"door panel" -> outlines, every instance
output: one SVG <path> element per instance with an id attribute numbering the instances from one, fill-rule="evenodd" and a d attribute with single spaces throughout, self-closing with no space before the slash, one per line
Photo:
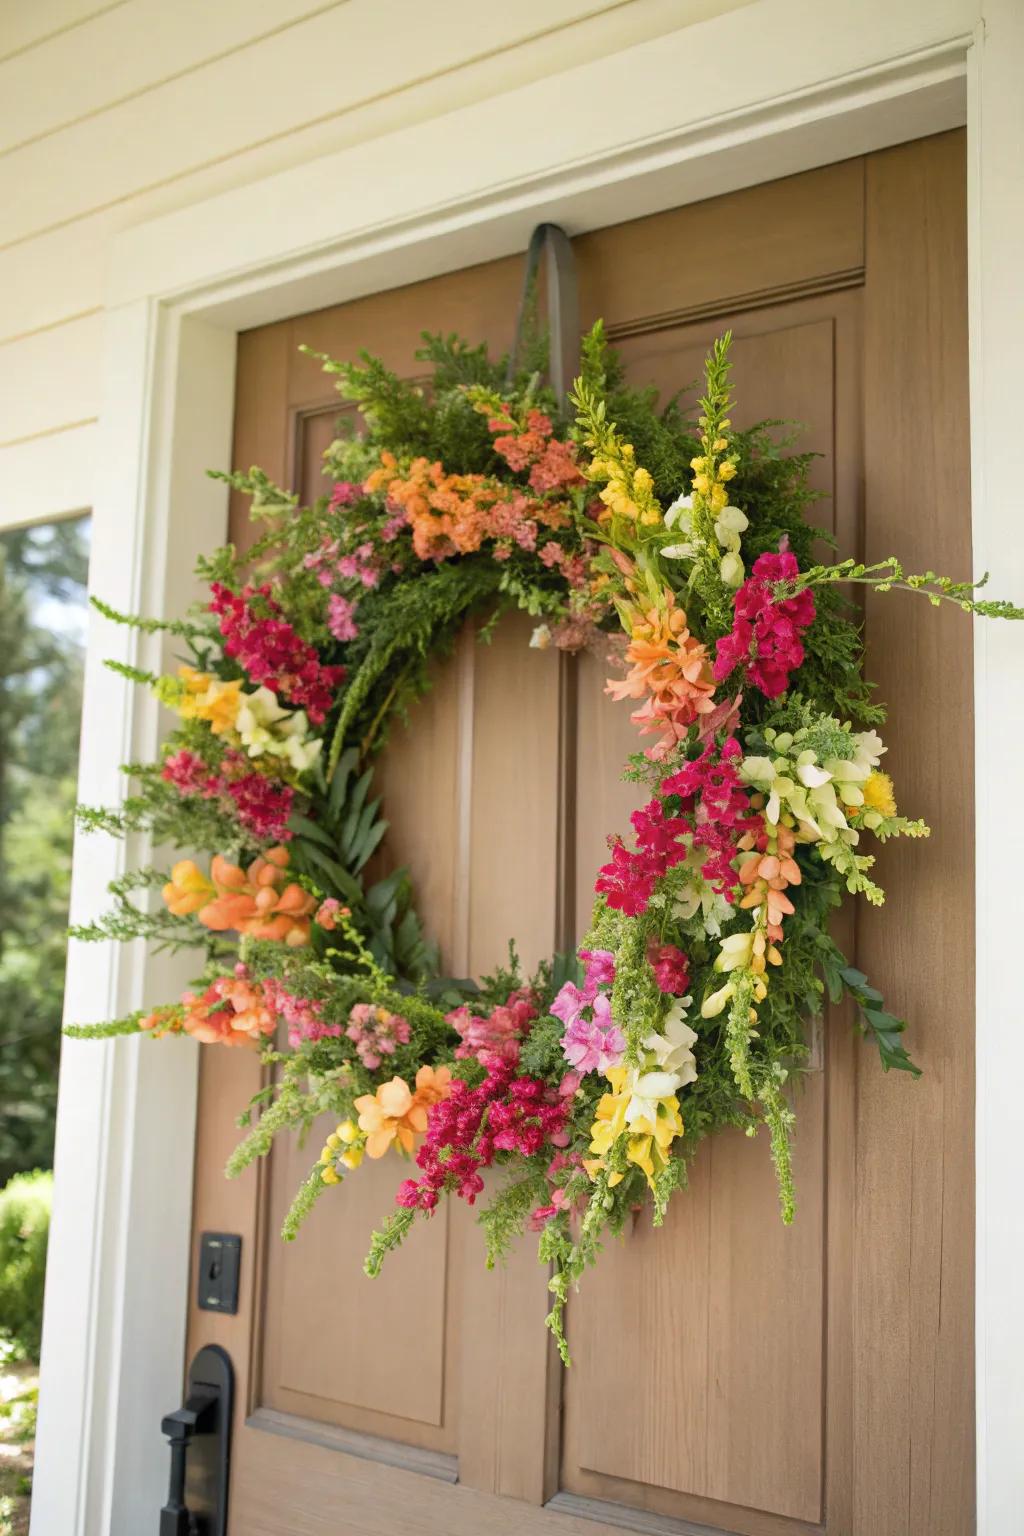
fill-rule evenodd
<path id="1" fill-rule="evenodd" d="M 189 1351 L 212 1339 L 230 1349 L 241 1381 L 232 1492 L 232 1536 L 272 1533 L 515 1532 L 597 1536 L 611 1528 L 686 1536 L 699 1528 L 761 1536 L 962 1536 L 972 1528 L 971 1279 L 971 958 L 953 924 L 970 903 L 970 634 L 960 617 L 892 600 L 867 608 L 871 670 L 894 705 L 893 766 L 908 810 L 935 818 L 932 843 L 900 850 L 885 914 L 842 920 L 841 939 L 912 1019 L 923 1083 L 883 1078 L 842 1011 L 830 1016 L 798 1096 L 796 1225 L 781 1226 L 765 1144 L 726 1134 L 706 1143 L 661 1232 L 643 1215 L 621 1243 L 612 1242 L 568 1310 L 574 1368 L 563 1373 L 543 1333 L 547 1281 L 526 1241 L 498 1274 L 486 1273 L 472 1211 L 456 1204 L 419 1229 L 373 1285 L 360 1272 L 368 1231 L 391 1204 L 399 1165 L 366 1165 L 338 1196 L 320 1201 L 295 1245 L 281 1245 L 277 1230 L 310 1153 L 285 1146 L 230 1186 L 220 1177 L 236 1114 L 258 1083 L 258 1068 L 235 1053 L 203 1053 L 194 1224 L 243 1233 L 242 1306 L 236 1319 L 193 1311 Z M 741 424 L 772 415 L 801 423 L 799 445 L 816 451 L 817 519 L 847 552 L 898 553 L 964 575 L 969 561 L 962 134 L 947 135 L 576 239 L 585 323 L 602 313 L 631 374 L 671 394 L 697 380 L 707 342 L 731 324 Z M 410 865 L 423 912 L 451 971 L 476 974 L 500 961 L 513 935 L 528 966 L 583 931 L 608 832 L 626 828 L 637 793 L 619 774 L 637 743 L 626 709 L 605 698 L 601 664 L 528 650 L 526 619 L 509 618 L 485 648 L 468 631 L 387 748 L 378 774 L 390 822 L 387 857 Z M 258 463 L 309 498 L 320 491 L 320 459 L 338 420 L 330 389 L 298 342 L 345 357 L 367 346 L 408 375 L 423 327 L 508 345 L 521 274 L 517 257 L 257 330 L 240 338 L 235 463 Z M 937 697 L 964 722 L 957 753 L 937 734 Z"/>

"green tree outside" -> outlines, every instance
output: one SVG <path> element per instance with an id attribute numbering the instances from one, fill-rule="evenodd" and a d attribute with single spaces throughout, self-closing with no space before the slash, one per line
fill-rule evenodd
<path id="1" fill-rule="evenodd" d="M 0 534 L 0 1187 L 21 1170 L 51 1167 L 63 996 L 75 793 L 81 711 L 89 526 L 86 518 Z"/>

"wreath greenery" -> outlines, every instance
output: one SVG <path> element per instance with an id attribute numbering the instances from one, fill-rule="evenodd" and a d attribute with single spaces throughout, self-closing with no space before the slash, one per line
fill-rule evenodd
<path id="1" fill-rule="evenodd" d="M 453 337 L 426 336 L 420 355 L 433 371 L 430 390 L 399 378 L 368 354 L 352 365 L 321 359 L 366 425 L 327 450 L 329 494 L 304 509 L 257 469 L 224 477 L 248 496 L 262 536 L 242 559 L 230 545 L 198 565 L 211 597 L 182 622 L 107 617 L 174 636 L 183 662 L 173 677 L 122 668 L 179 716 L 157 763 L 127 765 L 132 790 L 118 810 L 79 808 L 81 826 L 212 854 L 208 869 L 185 856 L 168 872 L 145 866 L 112 886 L 113 910 L 73 936 L 205 949 L 203 976 L 179 1002 L 69 1034 L 187 1033 L 202 1042 L 261 1049 L 274 1074 L 242 1118 L 248 1131 L 227 1167 L 235 1175 L 286 1131 L 306 1131 L 325 1113 L 337 1122 L 284 1222 L 288 1239 L 323 1192 L 389 1149 L 415 1161 L 365 1261 L 372 1276 L 416 1221 L 452 1193 L 474 1203 L 493 1164 L 506 1171 L 480 1215 L 491 1265 L 526 1227 L 537 1229 L 554 1299 L 549 1322 L 568 1361 L 561 1319 L 570 1289 L 632 1209 L 649 1200 L 657 1224 L 704 1136 L 726 1125 L 768 1134 L 785 1222 L 793 1218 L 790 1081 L 807 1060 L 806 1025 L 828 999 L 848 994 L 884 1068 L 915 1073 L 899 1021 L 830 937 L 829 918 L 847 891 L 881 903 L 865 843 L 929 830 L 898 814 L 877 731 L 885 715 L 863 675 L 859 617 L 841 585 L 910 590 L 984 616 L 1024 618 L 1024 609 L 975 597 L 976 584 L 904 572 L 898 561 L 817 563 L 822 533 L 808 524 L 810 454 L 793 452 L 774 422 L 741 432 L 732 427 L 727 336 L 711 349 L 697 419 L 627 383 L 599 323 L 585 340 L 570 422 L 529 359 L 508 382 L 506 363 Z M 516 956 L 477 983 L 446 977 L 419 921 L 406 871 L 367 878 L 388 827 L 373 791 L 374 756 L 470 618 L 485 640 L 502 613 L 515 607 L 535 617 L 533 646 L 597 650 L 612 671 L 607 692 L 632 701 L 642 746 L 626 770 L 649 796 L 599 875 L 590 930 L 580 948 L 523 977 Z"/>

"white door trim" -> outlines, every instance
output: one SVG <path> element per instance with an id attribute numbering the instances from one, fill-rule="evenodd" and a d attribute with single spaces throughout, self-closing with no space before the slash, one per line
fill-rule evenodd
<path id="1" fill-rule="evenodd" d="M 175 611 L 190 597 L 190 560 L 225 528 L 225 495 L 202 472 L 230 457 L 235 333 L 242 328 L 519 250 L 537 218 L 557 218 L 575 233 L 962 124 L 969 56 L 972 301 L 972 430 L 976 462 L 975 547 L 999 569 L 1001 589 L 1024 591 L 1024 550 L 1010 499 L 1024 481 L 1018 424 L 1012 419 L 1012 342 L 1024 354 L 1024 317 L 1010 313 L 1012 263 L 1024 238 L 1022 215 L 1000 207 L 1020 173 L 1000 164 L 997 137 L 1018 123 L 1024 52 L 1016 0 L 994 0 L 988 31 L 971 40 L 973 8 L 962 1 L 820 0 L 811 37 L 804 0 L 758 0 L 757 4 L 436 120 L 311 163 L 123 233 L 112 250 L 95 492 L 93 582 L 107 600 L 128 610 Z M 196 1090 L 195 1047 L 135 1039 L 64 1047 L 58 1116 L 57 1185 L 46 1306 L 33 1536 L 129 1536 L 153 1528 L 167 1473 L 158 1417 L 177 1400 L 182 1375 Z M 991 629 L 977 636 L 979 1063 L 979 1498 L 984 1536 L 1009 1536 L 1006 1511 L 1024 1506 L 1019 1382 L 1024 1381 L 1024 1336 L 1000 1265 L 1024 1246 L 1018 1198 L 1002 1203 L 1018 1162 L 1006 1069 L 1016 1015 L 1014 941 L 988 890 L 1008 843 L 992 744 L 1008 740 L 1005 701 L 1024 676 L 1018 637 Z M 153 751 L 160 729 L 153 704 L 99 665 L 104 654 L 147 664 L 154 644 L 97 624 L 88 657 L 81 777 L 84 800 L 110 803 L 120 796 L 119 761 Z M 131 948 L 73 945 L 68 978 L 68 1018 L 95 1020 L 174 994 L 183 967 L 153 963 Z M 72 902 L 78 922 L 102 908 L 104 884 L 123 867 L 123 849 L 98 840 L 78 844 Z"/>

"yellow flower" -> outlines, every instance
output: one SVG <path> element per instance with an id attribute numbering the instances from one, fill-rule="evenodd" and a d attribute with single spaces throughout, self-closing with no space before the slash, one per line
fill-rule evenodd
<path id="1" fill-rule="evenodd" d="M 184 665 L 178 672 L 186 690 L 176 706 L 182 719 L 200 719 L 210 723 L 213 734 L 222 734 L 234 726 L 240 704 L 241 680 L 224 682 Z"/>
<path id="2" fill-rule="evenodd" d="M 701 494 L 707 494 L 710 487 L 710 481 L 705 473 L 701 472 L 694 475 L 693 486 L 695 491 Z"/>
<path id="3" fill-rule="evenodd" d="M 216 893 L 213 884 L 200 870 L 194 861 L 185 859 L 176 862 L 172 868 L 170 881 L 163 886 L 163 899 L 174 916 L 187 916 L 197 911 L 208 903 Z"/>
<path id="4" fill-rule="evenodd" d="M 661 1072 L 639 1073 L 636 1069 L 610 1068 L 606 1076 L 614 1092 L 604 1095 L 598 1106 L 591 1134 L 590 1150 L 598 1155 L 596 1160 L 589 1160 L 584 1164 L 592 1177 L 605 1166 L 604 1159 L 621 1136 L 628 1135 L 626 1160 L 641 1168 L 653 1189 L 656 1176 L 667 1166 L 671 1144 L 684 1130 L 677 1097 L 670 1090 L 680 1082 L 677 1074 Z M 609 1188 L 620 1182 L 623 1174 L 614 1172 L 609 1176 Z"/>
<path id="5" fill-rule="evenodd" d="M 887 774 L 876 770 L 871 772 L 862 785 L 862 789 L 865 805 L 886 817 L 894 817 L 897 813 L 897 808 L 892 780 Z"/>
<path id="6" fill-rule="evenodd" d="M 719 465 L 718 474 L 720 480 L 725 481 L 734 477 L 736 473 L 736 468 L 735 464 L 728 460 Z"/>

